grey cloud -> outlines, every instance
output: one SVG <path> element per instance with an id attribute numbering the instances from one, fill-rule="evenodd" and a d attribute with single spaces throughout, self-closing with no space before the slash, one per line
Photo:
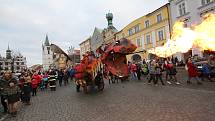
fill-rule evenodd
<path id="1" fill-rule="evenodd" d="M 153 10 L 168 2 L 167 0 L 111 0 L 21 0 L 2 0 L 0 6 L 0 47 L 0 51 L 1 55 L 5 55 L 5 49 L 7 49 L 7 45 L 9 41 L 12 49 L 19 50 L 27 57 L 28 65 L 36 64 L 41 62 L 41 46 L 44 41 L 46 32 L 48 34 L 51 42 L 59 45 L 65 51 L 72 45 L 79 49 L 79 43 L 91 35 L 95 26 L 100 28 L 104 28 L 108 25 L 105 18 L 105 14 L 110 10 L 114 15 L 114 25 L 118 30 L 122 29 L 125 25 L 129 23 L 133 20 L 140 17 Z"/>

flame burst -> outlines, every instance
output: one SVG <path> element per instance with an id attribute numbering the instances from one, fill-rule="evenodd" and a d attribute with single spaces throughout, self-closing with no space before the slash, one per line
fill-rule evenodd
<path id="1" fill-rule="evenodd" d="M 173 27 L 172 38 L 165 43 L 164 46 L 157 47 L 152 49 L 148 50 L 148 52 L 156 55 L 160 57 L 168 57 L 178 52 L 184 53 L 188 52 L 191 48 L 198 48 L 202 51 L 207 50 L 215 51 L 215 14 L 210 13 L 212 14 L 207 14 L 207 15 L 203 17 L 203 21 L 199 24 L 194 26 L 189 27 L 191 28 L 185 28 L 183 25 L 185 24 L 182 22 L 176 22 Z"/>

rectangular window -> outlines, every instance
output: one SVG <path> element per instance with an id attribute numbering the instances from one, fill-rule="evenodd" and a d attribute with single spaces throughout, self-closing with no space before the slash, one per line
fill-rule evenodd
<path id="1" fill-rule="evenodd" d="M 145 24 L 145 28 L 149 27 L 149 23 L 150 24 L 148 19 L 147 21 L 146 19 Z"/>
<path id="2" fill-rule="evenodd" d="M 185 2 L 182 3 L 178 5 L 179 15 L 180 16 L 184 15 L 186 12 Z"/>
<path id="3" fill-rule="evenodd" d="M 151 42 L 151 36 L 150 35 L 146 35 L 146 44 L 150 44 Z"/>
<path id="4" fill-rule="evenodd" d="M 159 41 L 164 40 L 163 31 L 164 30 L 160 30 L 159 32 L 158 30 L 158 35 Z"/>
<path id="5" fill-rule="evenodd" d="M 211 0 L 202 0 L 202 5 L 205 5 L 213 1 L 214 0 L 209 1 Z"/>
<path id="6" fill-rule="evenodd" d="M 161 22 L 162 20 L 162 16 L 163 15 L 159 14 L 157 16 L 157 22 Z"/>
<path id="7" fill-rule="evenodd" d="M 134 27 L 135 31 L 135 33 L 139 32 L 140 28 L 139 29 L 139 25 L 138 25 Z"/>
<path id="8" fill-rule="evenodd" d="M 137 47 L 141 47 L 142 46 L 140 38 L 138 38 L 137 37 L 136 42 Z"/>
<path id="9" fill-rule="evenodd" d="M 129 29 L 128 32 L 128 33 L 130 37 L 133 33 L 132 29 Z"/>

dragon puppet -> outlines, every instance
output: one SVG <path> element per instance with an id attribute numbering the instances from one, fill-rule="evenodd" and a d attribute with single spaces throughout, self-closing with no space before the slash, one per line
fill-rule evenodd
<path id="1" fill-rule="evenodd" d="M 121 78 L 124 77 L 128 77 L 129 72 L 128 69 L 126 55 L 130 54 L 135 51 L 137 47 L 130 41 L 124 38 L 108 45 L 103 45 L 99 47 L 96 51 L 101 56 L 98 58 L 96 58 L 93 52 L 87 52 L 83 57 L 80 64 L 75 66 L 76 73 L 74 77 L 76 78 L 76 84 L 82 86 L 82 87 L 86 87 L 87 83 L 88 83 L 95 79 L 98 72 L 96 72 L 97 67 L 100 66 L 101 62 L 103 64 L 105 69 L 112 73 L 114 75 Z"/>
<path id="2" fill-rule="evenodd" d="M 100 53 L 101 55 L 100 59 L 101 61 L 105 66 L 106 70 L 110 71 L 112 74 L 116 76 L 121 78 L 124 77 L 128 77 L 128 72 L 129 74 L 127 62 L 126 55 L 130 54 L 135 51 L 137 47 L 127 39 L 123 38 L 119 40 L 114 44 L 106 45 L 103 50 L 102 47 L 102 46 L 97 49 L 97 53 Z"/>

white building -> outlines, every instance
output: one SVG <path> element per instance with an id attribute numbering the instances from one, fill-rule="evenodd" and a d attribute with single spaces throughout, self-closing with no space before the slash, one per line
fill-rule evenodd
<path id="1" fill-rule="evenodd" d="M 215 0 L 169 0 L 170 4 L 171 22 L 171 28 L 172 28 L 175 22 L 178 21 L 182 21 L 185 23 L 184 26 L 187 27 L 191 26 L 192 24 L 196 24 L 200 22 L 202 18 L 202 16 L 208 13 L 215 13 Z M 190 53 L 190 54 L 195 55 L 197 55 L 201 57 L 203 56 L 202 52 L 199 51 L 199 49 L 195 48 L 194 47 Z M 184 60 L 186 55 L 179 53 L 177 53 L 176 56 L 177 56 L 179 60 Z M 188 52 L 187 54 L 189 54 Z"/>
<path id="2" fill-rule="evenodd" d="M 48 70 L 53 64 L 53 52 L 51 50 L 51 46 L 49 42 L 48 36 L 46 34 L 46 38 L 44 44 L 42 44 L 42 62 L 43 68 L 44 70 Z"/>
<path id="3" fill-rule="evenodd" d="M 14 72 L 20 72 L 28 67 L 27 66 L 26 64 L 28 62 L 26 61 L 26 57 L 24 57 L 21 53 L 13 54 L 12 56 L 12 52 L 9 47 L 8 45 L 8 49 L 6 51 L 6 57 L 2 57 L 0 54 L 0 70 L 10 70 Z"/>

